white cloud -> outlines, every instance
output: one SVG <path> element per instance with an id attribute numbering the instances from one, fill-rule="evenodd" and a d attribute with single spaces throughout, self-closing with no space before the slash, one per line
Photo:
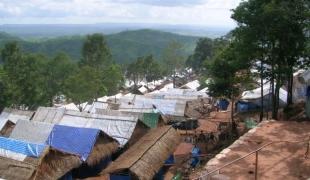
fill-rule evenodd
<path id="1" fill-rule="evenodd" d="M 230 9 L 235 8 L 241 0 L 162 0 L 164 1 L 156 0 L 18 0 L 1 0 L 0 5 L 0 16 L 2 23 L 89 23 L 112 22 L 126 22 L 133 23 L 137 22 L 150 23 L 188 24 L 233 26 L 234 24 L 230 17 L 231 13 Z"/>

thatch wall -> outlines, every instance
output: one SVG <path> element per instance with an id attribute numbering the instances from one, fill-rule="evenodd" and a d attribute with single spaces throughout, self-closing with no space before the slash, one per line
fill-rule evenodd
<path id="1" fill-rule="evenodd" d="M 31 178 L 34 174 L 36 170 L 36 166 L 33 164 L 25 162 L 21 162 L 16 160 L 10 159 L 4 157 L 0 157 L 0 178 L 11 180 L 16 180 L 16 179 L 20 180 L 25 179 L 31 179 Z"/>
<path id="2" fill-rule="evenodd" d="M 65 153 L 52 149 L 51 148 L 44 157 L 40 160 L 40 164 L 37 169 L 37 171 L 33 179 L 35 179 L 42 180 L 40 179 L 48 180 L 52 180 L 61 178 L 61 177 L 74 168 L 76 168 L 80 166 L 82 162 L 78 156 Z"/>
<path id="3" fill-rule="evenodd" d="M 153 129 L 143 137 L 128 150 L 125 152 L 105 170 L 101 173 L 102 175 L 120 172 L 126 170 L 128 170 L 135 176 L 139 179 L 152 179 L 153 177 L 159 170 L 163 165 L 165 161 L 174 151 L 177 146 L 180 142 L 180 137 L 178 133 L 170 126 L 164 126 L 159 128 Z"/>
<path id="4" fill-rule="evenodd" d="M 87 164 L 91 166 L 93 166 L 99 163 L 100 163 L 101 160 L 106 158 L 106 157 L 110 156 L 118 150 L 119 145 L 116 140 L 115 140 L 108 136 L 103 133 L 100 133 L 99 137 L 98 137 L 96 142 L 91 153 L 88 157 L 86 161 Z"/>

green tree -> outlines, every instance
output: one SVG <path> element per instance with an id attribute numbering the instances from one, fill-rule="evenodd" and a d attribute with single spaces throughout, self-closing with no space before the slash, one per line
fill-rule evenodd
<path id="1" fill-rule="evenodd" d="M 163 51 L 162 60 L 163 58 L 163 63 L 165 66 L 166 70 L 168 74 L 166 75 L 172 76 L 173 80 L 173 84 L 175 88 L 176 81 L 175 83 L 176 76 L 178 72 L 181 72 L 185 65 L 185 59 L 183 55 L 182 56 L 183 47 L 181 44 L 175 41 L 171 41 L 173 42 L 170 42 L 166 49 Z"/>
<path id="2" fill-rule="evenodd" d="M 82 52 L 82 58 L 81 63 L 82 65 L 86 65 L 99 69 L 103 69 L 108 67 L 113 63 L 111 55 L 110 50 L 107 45 L 104 36 L 101 34 L 94 34 L 92 35 L 88 35 L 83 45 Z"/>
<path id="3" fill-rule="evenodd" d="M 189 57 L 186 62 L 186 66 L 187 65 L 193 68 L 193 70 L 194 70 L 199 73 L 201 70 L 203 66 L 203 64 L 206 59 L 210 59 L 213 55 L 213 43 L 211 39 L 207 38 L 202 38 L 198 40 L 196 47 L 194 51 L 194 54 L 190 56 Z"/>
<path id="4" fill-rule="evenodd" d="M 234 113 L 234 104 L 236 99 L 241 93 L 249 84 L 252 80 L 251 79 L 249 70 L 250 64 L 237 53 L 236 48 L 238 47 L 237 44 L 231 43 L 228 47 L 218 53 L 211 61 L 207 61 L 206 64 L 208 71 L 208 76 L 210 79 L 207 84 L 208 90 L 208 94 L 213 97 L 222 98 L 228 98 L 231 102 L 231 111 L 232 123 L 234 123 L 233 117 Z"/>
<path id="5" fill-rule="evenodd" d="M 60 53 L 57 55 L 52 59 L 47 62 L 46 68 L 45 72 L 46 80 L 47 95 L 49 99 L 50 105 L 52 105 L 54 97 L 63 94 L 65 89 L 64 85 L 65 81 L 68 77 L 74 73 L 76 73 L 77 68 L 76 64 L 72 61 L 68 55 L 64 53 Z"/>
<path id="6" fill-rule="evenodd" d="M 103 85 L 102 80 L 100 75 L 96 70 L 95 68 L 87 66 L 82 66 L 77 73 L 71 75 L 66 79 L 64 84 L 65 86 L 65 94 L 68 99 L 73 102 L 80 106 L 78 107 L 82 112 L 80 105 L 84 102 L 88 102 L 93 101 L 98 97 L 106 95 L 106 87 Z"/>
<path id="7" fill-rule="evenodd" d="M 302 58 L 306 47 L 306 38 L 307 26 L 309 26 L 309 2 L 304 0 L 281 1 L 281 0 L 262 1 L 256 0 L 249 0 L 240 4 L 234 11 L 232 18 L 238 22 L 238 25 L 235 36 L 243 42 L 247 42 L 252 51 L 248 51 L 248 54 L 254 54 L 256 57 L 251 60 L 255 61 L 260 60 L 262 69 L 266 63 L 271 68 L 264 70 L 266 71 L 261 70 L 261 77 L 267 77 L 271 81 L 273 95 L 272 102 L 273 108 L 272 115 L 274 119 L 277 119 L 277 115 L 279 104 L 279 90 L 282 85 L 286 83 L 288 84 L 288 103 L 291 103 L 292 77 L 294 67 L 298 66 L 298 62 L 301 58 L 305 60 L 308 58 Z"/>
<path id="8" fill-rule="evenodd" d="M 119 89 L 122 88 L 122 87 L 124 83 L 124 77 L 122 73 L 121 67 L 119 65 L 113 64 L 112 63 L 104 72 L 102 76 L 103 81 L 103 85 L 104 83 L 105 87 L 109 87 L 107 89 L 107 94 L 109 95 L 113 95 L 117 93 L 118 93 Z"/>
<path id="9" fill-rule="evenodd" d="M 137 60 L 131 63 L 127 66 L 126 75 L 126 76 L 129 80 L 133 81 L 134 85 L 134 88 L 137 88 L 137 84 L 142 80 L 143 80 L 144 76 L 144 71 L 145 73 L 144 66 L 144 57 L 138 57 Z"/>
<path id="10" fill-rule="evenodd" d="M 2 58 L 4 62 L 3 67 L 6 74 L 5 86 L 7 91 L 6 95 L 8 96 L 10 104 L 17 108 L 23 108 L 34 109 L 41 105 L 46 105 L 47 103 L 45 83 L 44 68 L 46 60 L 44 56 L 36 54 L 23 54 L 20 49 L 17 43 L 10 43 L 5 45 L 4 49 L 2 51 Z"/>

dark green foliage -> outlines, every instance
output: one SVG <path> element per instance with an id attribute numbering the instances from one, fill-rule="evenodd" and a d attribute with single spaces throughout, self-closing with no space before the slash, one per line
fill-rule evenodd
<path id="1" fill-rule="evenodd" d="M 48 102 L 45 83 L 44 68 L 46 61 L 45 57 L 41 55 L 35 54 L 23 54 L 20 50 L 18 44 L 14 43 L 8 43 L 2 51 L 2 58 L 4 62 L 3 67 L 5 72 L 5 76 L 2 82 L 3 88 L 6 92 L 4 93 L 7 98 L 6 104 L 10 104 L 19 108 L 22 107 L 27 107 L 32 110 L 40 105 L 46 105 Z"/>
<path id="2" fill-rule="evenodd" d="M 73 74 L 66 79 L 65 84 L 65 93 L 64 93 L 70 100 L 76 104 L 80 104 L 84 102 L 94 101 L 97 97 L 100 97 L 106 95 L 106 88 L 102 83 L 101 75 L 95 68 L 88 66 L 83 66 L 76 72 L 78 73 Z"/>
<path id="3" fill-rule="evenodd" d="M 94 34 L 92 35 L 88 35 L 83 45 L 82 52 L 82 54 L 81 65 L 85 65 L 100 69 L 104 69 L 106 67 L 111 65 L 112 61 L 111 54 L 109 49 L 107 46 L 104 36 L 101 34 Z"/>
<path id="4" fill-rule="evenodd" d="M 259 61 L 263 64 L 269 65 L 270 69 L 260 69 L 262 78 L 267 78 L 271 81 L 273 94 L 273 118 L 277 118 L 277 114 L 279 103 L 279 90 L 282 85 L 287 84 L 288 88 L 288 96 L 287 98 L 288 104 L 292 103 L 292 95 L 293 73 L 295 68 L 299 68 L 300 64 L 305 65 L 309 59 L 309 55 L 306 54 L 307 50 L 306 44 L 309 39 L 309 1 L 305 0 L 293 0 L 289 1 L 273 0 L 250 0 L 241 3 L 234 11 L 232 18 L 238 22 L 238 26 L 234 31 L 233 35 L 240 44 L 244 44 L 239 49 L 240 54 L 251 61 Z M 263 65 L 259 67 L 264 67 Z"/>
<path id="5" fill-rule="evenodd" d="M 136 61 L 131 63 L 127 66 L 126 75 L 127 78 L 133 81 L 134 85 L 137 86 L 137 84 L 139 81 L 146 80 L 147 82 L 151 82 L 162 78 L 162 69 L 160 64 L 154 59 L 152 55 L 148 55 L 150 56 L 143 57 L 139 57 Z"/>
<path id="6" fill-rule="evenodd" d="M 46 86 L 47 92 L 47 96 L 49 97 L 50 105 L 52 105 L 53 98 L 58 95 L 60 95 L 64 93 L 65 86 L 64 85 L 66 79 L 73 74 L 77 73 L 77 64 L 72 61 L 69 56 L 64 53 L 59 53 L 57 56 L 48 61 L 45 67 L 46 67 L 45 73 L 44 75 L 46 78 L 47 88 Z"/>

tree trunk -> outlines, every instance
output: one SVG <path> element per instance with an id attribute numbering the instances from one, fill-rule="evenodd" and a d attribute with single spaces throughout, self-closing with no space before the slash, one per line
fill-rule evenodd
<path id="1" fill-rule="evenodd" d="M 271 82 L 270 80 L 271 84 L 272 93 L 271 91 L 272 99 L 272 118 L 275 119 L 277 118 L 276 102 L 275 90 L 274 83 L 275 78 L 274 75 L 274 65 L 272 63 Z"/>
<path id="2" fill-rule="evenodd" d="M 263 119 L 264 111 L 264 101 L 263 86 L 263 63 L 261 60 L 260 73 L 260 78 L 261 94 L 261 102 L 260 117 L 260 123 Z"/>
<path id="3" fill-rule="evenodd" d="M 173 80 L 173 88 L 176 88 L 175 82 L 176 84 L 175 80 L 176 76 L 176 71 L 174 69 Z"/>
<path id="4" fill-rule="evenodd" d="M 292 67 L 290 67 L 290 71 L 288 77 L 288 82 L 287 89 L 288 87 L 287 92 L 287 106 L 291 105 L 292 103 L 293 105 L 293 72 Z"/>

